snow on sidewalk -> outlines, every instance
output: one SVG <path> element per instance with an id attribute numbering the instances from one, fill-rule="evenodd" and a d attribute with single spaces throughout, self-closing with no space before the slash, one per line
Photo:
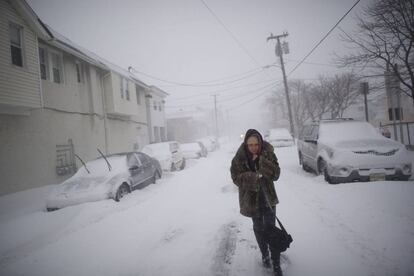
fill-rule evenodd
<path id="1" fill-rule="evenodd" d="M 262 269 L 260 255 L 254 236 L 251 219 L 239 215 L 237 188 L 230 180 L 229 167 L 237 146 L 228 144 L 205 158 L 189 162 L 185 170 L 164 175 L 156 184 L 129 194 L 119 203 L 109 200 L 78 205 L 48 213 L 42 208 L 49 186 L 0 197 L 0 275 L 200 275 L 235 276 L 268 275 L 269 271 Z M 323 181 L 323 177 L 304 172 L 298 165 L 296 147 L 276 149 L 282 170 L 282 175 L 276 186 L 280 201 L 276 211 L 295 240 L 292 246 L 282 257 L 286 275 L 412 275 L 414 271 L 412 261 L 414 257 L 414 182 L 383 182 L 330 185 Z"/>

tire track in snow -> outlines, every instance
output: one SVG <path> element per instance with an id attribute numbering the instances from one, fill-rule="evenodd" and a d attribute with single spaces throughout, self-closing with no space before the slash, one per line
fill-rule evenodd
<path id="1" fill-rule="evenodd" d="M 225 276 L 229 275 L 230 270 L 230 266 L 236 249 L 237 239 L 237 235 L 239 231 L 236 222 L 231 222 L 225 225 L 220 229 L 219 234 L 221 236 L 219 244 L 215 255 L 213 260 L 212 271 L 213 275 L 218 276 Z"/>

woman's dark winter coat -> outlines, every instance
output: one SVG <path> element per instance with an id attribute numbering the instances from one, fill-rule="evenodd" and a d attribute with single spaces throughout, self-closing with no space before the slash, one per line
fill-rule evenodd
<path id="1" fill-rule="evenodd" d="M 262 140 L 260 133 L 254 130 L 249 130 L 246 134 L 245 141 L 239 148 L 234 158 L 233 158 L 230 170 L 232 179 L 239 189 L 239 195 L 240 213 L 245 216 L 250 217 L 255 215 L 259 208 L 259 189 L 261 189 L 265 194 L 269 204 L 273 207 L 279 202 L 273 182 L 279 178 L 280 173 L 280 169 L 276 155 L 275 155 L 273 146 L 267 142 Z M 252 170 L 249 164 L 249 153 L 247 149 L 247 139 L 253 135 L 258 136 L 261 149 L 258 158 L 258 167 L 256 171 Z M 262 174 L 262 178 L 258 176 Z"/>

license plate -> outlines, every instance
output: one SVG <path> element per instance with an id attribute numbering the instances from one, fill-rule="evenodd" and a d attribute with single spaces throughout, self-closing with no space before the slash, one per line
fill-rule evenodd
<path id="1" fill-rule="evenodd" d="M 370 181 L 385 181 L 385 174 L 383 173 L 373 173 L 375 174 L 370 174 Z"/>

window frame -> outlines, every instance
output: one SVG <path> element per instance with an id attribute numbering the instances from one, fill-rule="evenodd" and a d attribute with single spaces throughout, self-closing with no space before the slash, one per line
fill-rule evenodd
<path id="1" fill-rule="evenodd" d="M 130 101 L 130 97 L 129 84 L 129 80 L 127 78 L 123 78 L 125 79 L 125 97 L 127 101 Z"/>
<path id="2" fill-rule="evenodd" d="M 140 105 L 141 105 L 141 93 L 138 85 L 136 84 L 135 83 L 136 98 L 137 104 Z"/>
<path id="3" fill-rule="evenodd" d="M 49 50 L 49 67 L 50 77 L 50 81 L 57 84 L 64 84 L 65 82 L 64 73 L 64 69 L 63 54 L 60 52 L 50 49 Z M 53 70 L 54 68 L 53 60 L 53 56 L 54 54 L 57 58 L 58 56 L 59 66 L 60 78 L 60 82 L 56 82 Z"/>
<path id="4" fill-rule="evenodd" d="M 43 46 L 44 45 L 40 45 L 38 46 L 39 58 L 39 64 L 40 76 L 42 80 L 48 80 L 50 79 L 50 75 L 49 68 L 50 67 L 49 62 L 48 51 L 47 47 Z M 42 50 L 44 51 L 43 55 L 44 59 L 45 73 L 45 78 L 42 77 L 42 72 L 41 68 L 42 64 L 40 52 Z"/>
<path id="5" fill-rule="evenodd" d="M 75 63 L 76 79 L 78 84 L 83 84 L 85 83 L 84 72 L 84 64 L 80 60 L 76 60 Z"/>
<path id="6" fill-rule="evenodd" d="M 25 54 L 24 56 L 25 51 L 24 42 L 24 27 L 21 25 L 17 23 L 10 21 L 9 22 L 9 33 L 10 55 L 10 59 L 11 65 L 21 68 L 25 68 L 26 67 Z M 12 47 L 19 48 L 20 50 L 21 65 L 15 64 L 13 61 Z M 19 46 L 15 45 L 13 45 L 11 34 L 12 27 L 16 28 L 19 32 L 19 39 L 20 44 Z"/>

